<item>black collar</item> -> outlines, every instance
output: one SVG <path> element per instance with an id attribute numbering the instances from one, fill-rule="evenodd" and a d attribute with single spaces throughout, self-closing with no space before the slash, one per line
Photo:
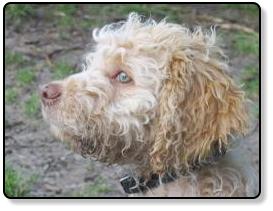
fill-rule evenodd
<path id="1" fill-rule="evenodd" d="M 166 173 L 162 176 L 161 177 L 157 174 L 152 174 L 150 178 L 150 179 L 145 181 L 144 177 L 136 178 L 132 176 L 128 175 L 127 175 L 120 179 L 120 182 L 125 192 L 129 194 L 142 192 L 146 192 L 148 190 L 152 188 L 158 187 L 161 184 L 165 184 L 174 181 L 177 177 L 177 175 L 176 174 L 172 172 L 173 173 Z"/>
<path id="2" fill-rule="evenodd" d="M 120 182 L 125 192 L 129 194 L 142 192 L 146 192 L 148 190 L 152 188 L 158 187 L 161 184 L 165 184 L 173 181 L 178 178 L 177 174 L 174 172 L 168 172 L 161 176 L 161 177 L 157 174 L 151 174 L 150 179 L 146 181 L 144 177 L 135 177 L 128 175 L 125 176 L 120 179 Z M 220 159 L 222 157 L 223 157 L 226 151 L 225 147 L 220 147 L 219 148 L 218 143 L 217 141 L 212 152 L 212 155 L 207 158 L 202 164 L 202 166 L 214 163 Z M 196 170 L 200 168 L 201 166 L 200 162 L 199 161 L 194 165 L 193 163 L 192 168 L 192 170 Z"/>

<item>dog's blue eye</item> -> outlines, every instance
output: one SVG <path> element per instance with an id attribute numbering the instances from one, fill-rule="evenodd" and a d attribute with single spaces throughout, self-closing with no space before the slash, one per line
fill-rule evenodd
<path id="1" fill-rule="evenodd" d="M 119 82 L 123 83 L 127 83 L 131 81 L 131 79 L 125 72 L 120 72 L 117 76 L 116 78 Z"/>

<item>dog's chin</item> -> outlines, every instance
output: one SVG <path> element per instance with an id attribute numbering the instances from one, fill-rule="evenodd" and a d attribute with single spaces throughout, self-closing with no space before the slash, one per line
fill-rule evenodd
<path id="1" fill-rule="evenodd" d="M 60 141 L 66 145 L 74 152 L 84 157 L 91 157 L 92 154 L 94 150 L 94 145 L 91 139 L 81 136 L 74 134 L 71 131 L 58 128 L 57 126 L 52 124 L 50 127 L 51 134 L 55 137 L 55 139 Z"/>
<path id="2" fill-rule="evenodd" d="M 57 123 L 59 118 L 58 117 L 57 111 L 59 111 L 54 107 L 56 106 L 48 106 L 43 103 L 42 102 L 41 107 L 42 115 L 44 120 L 50 127 L 51 132 L 55 134 L 59 130 L 57 126 L 58 125 Z"/>
<path id="3" fill-rule="evenodd" d="M 73 141 L 73 135 L 67 131 L 66 131 L 62 129 L 61 129 L 54 124 L 50 123 L 50 130 L 52 135 L 58 140 L 61 140 L 59 141 L 65 142 L 69 141 L 69 142 Z"/>
<path id="4" fill-rule="evenodd" d="M 57 110 L 51 107 L 48 107 L 44 105 L 42 105 L 42 114 L 43 118 L 50 128 L 50 133 L 58 140 L 64 141 L 67 140 L 73 140 L 73 138 L 75 135 L 73 134 L 71 129 L 69 130 L 66 125 L 64 120 L 59 115 Z"/>

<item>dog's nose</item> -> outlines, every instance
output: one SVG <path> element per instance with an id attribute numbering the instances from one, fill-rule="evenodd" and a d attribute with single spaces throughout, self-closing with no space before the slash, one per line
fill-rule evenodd
<path id="1" fill-rule="evenodd" d="M 48 84 L 47 84 L 41 87 L 40 90 L 41 97 L 46 100 L 55 100 L 59 98 L 61 96 L 62 92 L 62 88 L 60 84 L 56 83 L 50 83 Z"/>

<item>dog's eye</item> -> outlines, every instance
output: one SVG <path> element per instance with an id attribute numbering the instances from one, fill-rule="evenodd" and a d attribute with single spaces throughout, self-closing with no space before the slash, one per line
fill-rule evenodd
<path id="1" fill-rule="evenodd" d="M 128 73 L 126 73 L 122 71 L 123 72 L 121 72 L 116 76 L 116 80 L 117 80 L 122 83 L 127 83 L 131 81 L 131 78 L 126 74 Z"/>

